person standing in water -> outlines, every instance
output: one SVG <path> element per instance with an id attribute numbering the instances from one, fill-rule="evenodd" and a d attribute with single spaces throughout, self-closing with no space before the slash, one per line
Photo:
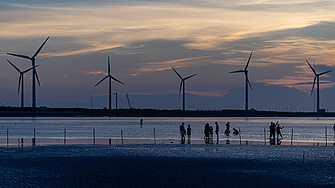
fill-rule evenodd
<path id="1" fill-rule="evenodd" d="M 230 130 L 230 122 L 227 122 L 226 127 L 225 134 L 228 136 L 230 132 L 229 128 Z"/>
<path id="2" fill-rule="evenodd" d="M 282 127 L 281 128 L 277 122 L 276 130 L 277 134 L 277 138 L 278 140 L 280 135 L 282 139 L 283 137 L 281 133 L 281 129 L 285 128 L 283 127 L 285 126 Z"/>
<path id="3" fill-rule="evenodd" d="M 219 140 L 219 126 L 217 122 L 215 122 L 216 128 L 215 132 L 217 136 L 217 144 Z"/>
<path id="4" fill-rule="evenodd" d="M 184 122 L 182 122 L 182 124 L 180 126 L 181 142 L 184 143 L 185 141 L 185 137 L 186 131 L 184 126 Z"/>
<path id="5" fill-rule="evenodd" d="M 190 144 L 191 140 L 191 128 L 189 124 L 187 128 L 188 144 Z"/>
<path id="6" fill-rule="evenodd" d="M 204 139 L 208 141 L 209 139 L 209 131 L 210 133 L 209 123 L 206 123 L 205 126 L 204 131 L 204 135 L 205 133 Z"/>

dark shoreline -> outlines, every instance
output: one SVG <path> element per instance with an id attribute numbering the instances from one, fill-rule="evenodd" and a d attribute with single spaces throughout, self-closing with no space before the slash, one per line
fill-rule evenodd
<path id="1" fill-rule="evenodd" d="M 231 110 L 211 111 L 195 110 L 197 111 L 189 110 L 184 111 L 178 110 L 168 110 L 146 109 L 120 109 L 116 110 L 98 109 L 76 108 L 46 108 L 33 110 L 29 107 L 22 108 L 16 107 L 2 107 L 2 109 L 0 112 L 0 117 L 335 117 L 335 112 L 322 112 L 318 113 L 312 112 L 305 112 L 263 111 L 252 110 L 248 111 L 240 110 Z"/>

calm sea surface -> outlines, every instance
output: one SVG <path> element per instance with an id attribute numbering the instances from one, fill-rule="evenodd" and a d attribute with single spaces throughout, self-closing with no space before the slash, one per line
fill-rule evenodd
<path id="1" fill-rule="evenodd" d="M 186 126 L 191 124 L 192 132 L 192 138 L 197 139 L 202 139 L 204 135 L 204 127 L 205 123 L 209 123 L 215 129 L 214 123 L 218 122 L 220 126 L 220 139 L 228 138 L 231 139 L 239 139 L 239 136 L 230 134 L 229 137 L 223 134 L 225 129 L 225 124 L 229 121 L 231 125 L 230 129 L 240 129 L 242 139 L 247 140 L 264 140 L 264 128 L 266 137 L 269 137 L 269 126 L 271 121 L 275 122 L 279 121 L 280 125 L 283 126 L 282 133 L 285 140 L 290 140 L 293 131 L 293 140 L 320 142 L 325 141 L 327 133 L 327 139 L 330 143 L 335 141 L 333 127 L 335 118 L 267 118 L 229 118 L 225 117 L 221 118 L 215 117 L 189 117 L 185 118 L 175 117 L 156 117 L 152 118 L 148 117 L 143 118 L 143 125 L 140 127 L 140 118 L 118 117 L 119 118 L 101 117 L 71 117 L 67 118 L 49 117 L 39 117 L 35 118 L 0 118 L 0 138 L 6 138 L 8 129 L 9 138 L 32 138 L 35 130 L 36 137 L 45 137 L 60 138 L 64 137 L 64 131 L 66 128 L 66 137 L 71 138 L 87 138 L 92 137 L 94 128 L 96 138 L 119 138 L 122 130 L 124 138 L 153 138 L 155 128 L 155 138 L 180 138 L 179 125 L 184 121 Z"/>

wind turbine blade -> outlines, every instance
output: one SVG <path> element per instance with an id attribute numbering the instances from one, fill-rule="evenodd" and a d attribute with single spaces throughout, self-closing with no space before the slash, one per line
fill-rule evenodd
<path id="1" fill-rule="evenodd" d="M 28 72 L 34 68 L 32 67 L 22 72 L 23 74 L 27 72 Z M 35 65 L 35 68 L 39 66 L 38 64 L 36 67 Z"/>
<path id="2" fill-rule="evenodd" d="M 12 63 L 7 59 L 6 59 L 8 62 L 9 63 L 20 73 L 21 73 L 20 69 L 18 68 Z"/>
<path id="3" fill-rule="evenodd" d="M 172 68 L 179 78 L 182 79 L 181 75 L 173 68 Z"/>
<path id="4" fill-rule="evenodd" d="M 9 55 L 15 56 L 27 59 L 31 59 L 29 56 L 16 54 L 10 53 L 6 53 Z"/>
<path id="5" fill-rule="evenodd" d="M 317 76 L 315 76 L 314 79 L 312 88 L 311 92 L 311 96 L 312 95 L 314 88 L 314 87 L 316 80 Z"/>
<path id="6" fill-rule="evenodd" d="M 110 64 L 109 55 L 108 58 L 108 75 L 110 75 Z"/>
<path id="7" fill-rule="evenodd" d="M 96 87 L 98 85 L 107 78 L 109 77 L 107 76 L 106 76 L 98 82 L 94 87 Z"/>
<path id="8" fill-rule="evenodd" d="M 249 57 L 248 61 L 244 70 L 247 70 L 248 66 L 250 62 L 251 57 L 253 53 L 253 51 L 252 51 Z"/>
<path id="9" fill-rule="evenodd" d="M 18 94 L 19 96 L 20 85 L 22 77 L 23 78 L 21 73 L 19 77 L 18 88 Z"/>
<path id="10" fill-rule="evenodd" d="M 247 76 L 247 81 L 249 85 L 251 90 L 253 90 L 253 89 L 249 80 Z"/>
<path id="11" fill-rule="evenodd" d="M 307 60 L 306 61 L 312 70 L 315 75 L 317 75 L 316 71 L 314 69 Z"/>
<path id="12" fill-rule="evenodd" d="M 39 85 L 39 88 L 41 86 L 40 83 L 37 72 L 37 70 L 35 70 L 35 74 L 37 81 Z"/>
<path id="13" fill-rule="evenodd" d="M 333 70 L 330 70 L 319 74 L 319 76 L 324 75 L 322 74 L 326 74 L 332 71 Z"/>
<path id="14" fill-rule="evenodd" d="M 194 74 L 192 75 L 187 77 L 182 80 L 186 80 L 198 74 Z"/>
<path id="15" fill-rule="evenodd" d="M 235 73 L 244 72 L 244 70 L 238 70 L 236 71 L 232 71 L 228 73 Z"/>
<path id="16" fill-rule="evenodd" d="M 112 79 L 120 83 L 120 84 L 125 85 L 124 83 L 111 76 L 110 76 Z"/>
<path id="17" fill-rule="evenodd" d="M 48 36 L 47 38 L 40 47 L 35 53 L 32 57 L 33 58 L 37 56 L 45 44 L 49 38 Z"/>
<path id="18" fill-rule="evenodd" d="M 180 84 L 179 95 L 179 99 L 180 97 L 181 91 L 183 82 L 182 80 Z"/>

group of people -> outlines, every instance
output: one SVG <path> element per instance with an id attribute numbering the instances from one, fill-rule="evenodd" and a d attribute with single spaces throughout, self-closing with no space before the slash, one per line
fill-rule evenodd
<path id="1" fill-rule="evenodd" d="M 204 137 L 205 140 L 209 140 L 211 138 L 212 140 L 213 136 L 213 127 L 208 124 L 210 123 L 206 123 L 205 125 L 204 132 L 205 136 Z M 215 122 L 216 128 L 215 132 L 217 136 L 217 140 L 219 137 L 219 126 L 217 122 Z"/>
<path id="2" fill-rule="evenodd" d="M 189 124 L 186 131 L 186 128 L 185 130 L 184 122 L 182 122 L 182 125 L 181 123 L 180 128 L 181 140 L 184 144 L 185 140 L 185 136 L 187 133 L 188 137 L 188 138 L 190 142 L 191 132 L 191 128 Z"/>
<path id="3" fill-rule="evenodd" d="M 181 138 L 181 142 L 184 143 L 185 141 L 185 137 L 187 134 L 188 138 L 189 142 L 190 142 L 191 134 L 191 128 L 189 124 L 187 127 L 188 128 L 185 128 L 185 124 L 183 121 L 182 124 L 179 126 L 180 130 Z M 206 140 L 208 141 L 213 139 L 214 130 L 213 126 L 210 126 L 209 123 L 206 123 L 205 126 L 204 131 L 205 137 L 204 135 L 205 142 Z M 228 136 L 230 133 L 230 122 L 227 122 L 225 132 L 224 130 L 224 134 Z M 217 140 L 219 140 L 219 126 L 217 122 L 215 122 L 215 133 L 217 136 Z M 233 134 L 238 136 L 239 132 L 237 129 L 233 128 Z"/>
<path id="4" fill-rule="evenodd" d="M 269 127 L 270 131 L 270 139 L 275 139 L 275 135 L 277 132 L 277 138 L 278 140 L 280 135 L 281 139 L 283 138 L 283 137 L 281 133 L 281 129 L 285 128 L 283 127 L 285 126 L 281 127 L 280 128 L 279 122 L 278 124 L 278 120 L 276 123 L 272 122 L 271 122 Z"/>

